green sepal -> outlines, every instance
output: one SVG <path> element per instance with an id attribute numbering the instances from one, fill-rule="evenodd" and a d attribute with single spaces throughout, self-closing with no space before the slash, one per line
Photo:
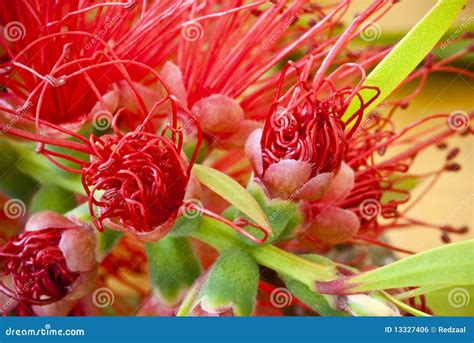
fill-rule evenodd
<path id="1" fill-rule="evenodd" d="M 148 243 L 145 245 L 152 287 L 155 293 L 164 301 L 167 306 L 171 306 L 176 305 L 195 280 L 201 273 L 202 269 L 200 263 L 193 250 L 190 240 L 183 237 L 177 237 L 167 236 L 155 243 Z"/>
<path id="2" fill-rule="evenodd" d="M 291 200 L 271 199 L 267 196 L 261 184 L 252 179 L 248 183 L 247 189 L 257 202 L 267 217 L 271 227 L 272 231 L 265 244 L 275 243 L 291 236 L 296 228 L 301 224 L 303 217 L 297 202 Z M 240 236 L 241 240 L 250 245 L 256 245 L 256 243 L 243 236 Z M 254 235 L 258 235 L 258 230 L 249 226 L 244 230 L 248 231 Z M 244 217 L 247 218 L 243 213 L 239 212 L 234 216 Z"/>
<path id="3" fill-rule="evenodd" d="M 211 312 L 216 313 L 223 309 L 232 309 L 234 315 L 241 316 L 248 316 L 252 314 L 255 305 L 259 278 L 259 271 L 258 266 L 252 257 L 243 251 L 234 249 L 224 252 L 218 259 L 212 267 L 199 293 L 195 306 L 199 304 L 205 309 Z"/>

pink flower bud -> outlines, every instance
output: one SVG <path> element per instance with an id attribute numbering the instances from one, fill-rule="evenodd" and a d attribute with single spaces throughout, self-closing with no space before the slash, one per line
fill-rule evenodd
<path id="1" fill-rule="evenodd" d="M 244 118 L 244 112 L 237 101 L 224 95 L 219 94 L 215 94 L 200 100 L 192 106 L 192 111 L 201 124 L 204 131 L 213 134 L 228 134 L 234 132 Z"/>
<path id="2" fill-rule="evenodd" d="M 291 199 L 295 200 L 299 199 L 314 200 L 320 199 L 328 191 L 333 179 L 333 173 L 329 172 L 321 173 L 313 175 L 312 163 L 293 159 L 282 159 L 274 163 L 264 163 L 261 148 L 262 130 L 257 128 L 249 137 L 245 146 L 246 153 L 257 177 L 263 184 L 271 198 L 276 198 Z"/>

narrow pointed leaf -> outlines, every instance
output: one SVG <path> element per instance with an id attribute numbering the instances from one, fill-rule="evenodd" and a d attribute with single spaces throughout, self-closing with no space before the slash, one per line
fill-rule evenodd
<path id="1" fill-rule="evenodd" d="M 261 226 L 270 230 L 270 225 L 264 213 L 257 202 L 248 191 L 237 182 L 228 176 L 212 168 L 201 165 L 195 165 L 193 168 L 193 172 L 200 182 L 222 197 L 241 211 L 256 223 Z"/>
<path id="2" fill-rule="evenodd" d="M 406 287 L 435 286 L 449 285 L 456 286 L 470 285 L 474 284 L 474 240 L 470 240 L 462 242 L 450 244 L 414 255 L 380 268 L 354 276 L 342 278 L 334 281 L 317 283 L 317 288 L 320 292 L 328 294 L 351 294 L 376 290 L 381 290 Z"/>
<path id="3" fill-rule="evenodd" d="M 419 21 L 378 65 L 368 76 L 364 83 L 367 86 L 375 86 L 379 88 L 381 92 L 380 96 L 366 109 L 367 113 L 394 91 L 399 84 L 409 75 L 430 52 L 447 31 L 465 4 L 467 0 L 439 0 L 437 4 Z M 359 100 L 355 99 L 350 105 L 344 116 L 348 117 L 356 111 L 359 105 Z M 373 91 L 368 91 L 367 93 L 361 92 L 365 102 L 373 96 Z"/>

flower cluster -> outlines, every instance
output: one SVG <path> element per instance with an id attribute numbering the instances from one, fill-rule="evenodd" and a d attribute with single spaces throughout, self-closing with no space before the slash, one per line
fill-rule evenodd
<path id="1" fill-rule="evenodd" d="M 119 298 L 109 304 L 115 314 L 223 316 L 234 315 L 372 314 L 397 315 L 401 313 L 375 293 L 335 298 L 325 295 L 317 306 L 305 302 L 299 291 L 306 286 L 277 268 L 292 256 L 308 263 L 321 263 L 333 271 L 333 277 L 354 273 L 368 255 L 367 244 L 409 254 L 413 252 L 387 242 L 386 230 L 417 226 L 440 229 L 442 241 L 448 243 L 452 234 L 465 234 L 468 229 L 411 217 L 409 212 L 444 173 L 460 171 L 461 165 L 455 161 L 461 150 L 448 146 L 448 139 L 473 135 L 470 123 L 474 113 L 439 113 L 423 117 L 401 129 L 395 127 L 394 113 L 405 111 L 426 85 L 428 76 L 438 71 L 474 79 L 474 73 L 455 64 L 473 51 L 464 35 L 457 38 L 462 47 L 450 55 L 432 53 L 400 83 L 388 101 L 382 85 L 373 82 L 368 74 L 394 50 L 392 44 L 360 44 L 361 31 L 390 12 L 396 0 L 374 0 L 345 26 L 352 0 L 335 0 L 322 3 L 300 0 L 284 1 L 244 0 L 85 1 L 48 0 L 37 9 L 29 2 L 0 2 L 0 25 L 6 28 L 0 38 L 0 137 L 14 153 L 29 157 L 17 174 L 34 180 L 40 190 L 33 196 L 7 188 L 0 198 L 19 195 L 36 212 L 27 220 L 10 220 L 0 235 L 0 314 L 68 315 L 103 314 L 94 296 L 115 283 L 125 287 L 143 306 L 138 310 Z M 413 166 L 419 155 L 435 146 L 447 156 L 439 167 L 424 173 L 415 172 Z M 58 201 L 45 201 L 38 194 L 52 184 L 62 190 L 47 196 Z M 427 188 L 415 198 L 412 188 L 431 178 Z M 267 261 L 278 248 L 286 250 L 279 262 Z M 20 32 L 8 33 L 7 23 L 19 23 Z M 347 251 L 358 253 L 353 261 L 341 256 Z M 416 88 L 408 94 L 398 91 L 414 83 Z M 151 286 L 141 287 L 143 277 L 150 277 Z M 258 263 L 270 268 L 259 275 Z M 262 239 L 253 234 L 257 229 L 265 234 Z M 64 207 L 72 199 L 75 209 Z M 262 242 L 266 252 L 258 255 Z"/>

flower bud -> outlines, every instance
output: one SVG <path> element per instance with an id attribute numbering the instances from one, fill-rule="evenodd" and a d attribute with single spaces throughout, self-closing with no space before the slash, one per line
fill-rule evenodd
<path id="1" fill-rule="evenodd" d="M 326 172 L 314 174 L 311 162 L 303 161 L 295 159 L 280 159 L 279 161 L 270 163 L 263 157 L 261 144 L 262 136 L 262 130 L 257 128 L 249 137 L 246 143 L 245 149 L 256 176 L 262 182 L 271 198 L 291 199 L 295 200 L 299 199 L 314 200 L 320 199 L 328 190 L 335 174 L 331 172 Z"/>
<path id="2" fill-rule="evenodd" d="M 3 283 L 2 293 L 9 296 L 19 302 L 30 303 L 36 315 L 66 315 L 74 305 L 76 301 L 85 295 L 93 284 L 98 266 L 95 251 L 95 236 L 91 228 L 73 220 L 52 212 L 39 212 L 31 217 L 27 223 L 24 233 L 14 237 L 0 248 L 0 274 L 10 278 L 12 282 Z"/>
<path id="3" fill-rule="evenodd" d="M 347 165 L 343 162 L 339 171 L 335 177 L 328 190 L 321 199 L 311 202 L 304 202 L 301 207 L 305 217 L 304 229 L 307 234 L 320 241 L 331 244 L 338 244 L 346 242 L 355 236 L 359 229 L 361 224 L 356 214 L 349 210 L 338 207 L 339 203 L 346 198 L 354 187 L 354 171 Z"/>
<path id="4" fill-rule="evenodd" d="M 401 314 L 395 306 L 382 296 L 374 293 L 369 295 L 365 294 L 356 294 L 343 297 L 340 300 L 340 306 L 344 308 L 350 312 L 354 316 L 400 316 Z"/>
<path id="5" fill-rule="evenodd" d="M 222 254 L 208 272 L 204 274 L 196 281 L 182 305 L 177 315 L 204 316 L 247 316 L 252 314 L 256 299 L 258 285 L 259 275 L 258 267 L 255 261 L 245 252 L 238 250 L 230 250 Z"/>
<path id="6" fill-rule="evenodd" d="M 224 95 L 219 94 L 215 94 L 200 100 L 192 106 L 192 111 L 201 124 L 204 131 L 213 134 L 226 134 L 235 131 L 239 126 L 244 117 L 244 112 L 237 101 Z"/>

